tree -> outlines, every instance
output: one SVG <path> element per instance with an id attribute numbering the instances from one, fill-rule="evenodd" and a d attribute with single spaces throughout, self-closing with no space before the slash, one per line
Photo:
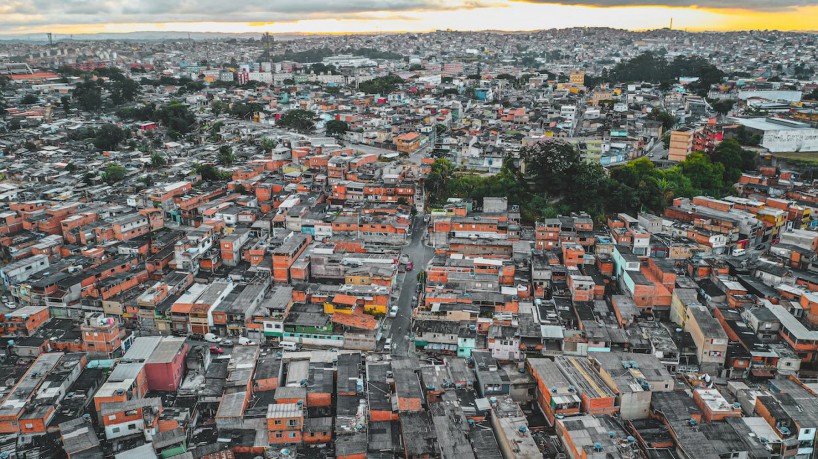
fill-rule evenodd
<path id="1" fill-rule="evenodd" d="M 442 195 L 446 187 L 446 185 L 455 168 L 453 163 L 446 159 L 442 158 L 436 160 L 432 165 L 425 181 L 425 189 L 432 199 Z"/>
<path id="2" fill-rule="evenodd" d="M 427 272 L 424 270 L 422 270 L 418 272 L 416 276 L 417 282 L 421 284 L 421 285 L 425 285 L 427 278 Z"/>
<path id="3" fill-rule="evenodd" d="M 407 69 L 410 71 L 417 71 L 422 70 L 424 69 L 423 65 L 419 64 L 413 64 Z"/>
<path id="4" fill-rule="evenodd" d="M 716 112 L 724 116 L 726 116 L 732 109 L 735 103 L 735 101 L 727 99 L 721 99 L 723 100 L 718 100 L 712 103 L 711 105 Z"/>
<path id="5" fill-rule="evenodd" d="M 217 157 L 217 162 L 221 165 L 228 167 L 232 166 L 235 163 L 236 159 L 231 147 L 227 145 L 224 145 L 219 148 L 219 151 Z"/>
<path id="6" fill-rule="evenodd" d="M 314 129 L 314 124 L 312 120 L 315 116 L 314 112 L 300 109 L 293 110 L 290 110 L 283 115 L 278 122 L 279 125 L 283 127 L 293 129 L 299 132 L 306 133 L 312 132 Z"/>
<path id="7" fill-rule="evenodd" d="M 73 163 L 68 163 L 65 168 L 67 172 L 72 172 L 72 173 L 78 170 L 78 167 Z"/>
<path id="8" fill-rule="evenodd" d="M 109 185 L 120 181 L 127 175 L 127 169 L 120 165 L 115 163 L 108 163 L 105 167 L 102 175 L 102 179 Z"/>
<path id="9" fill-rule="evenodd" d="M 194 168 L 197 174 L 201 175 L 202 179 L 206 181 L 225 181 L 231 178 L 231 173 L 219 170 L 218 168 L 211 164 L 195 164 Z"/>
<path id="10" fill-rule="evenodd" d="M 737 182 L 741 175 L 743 162 L 742 157 L 742 149 L 740 144 L 736 141 L 732 139 L 726 139 L 715 148 L 711 156 L 712 162 L 721 164 L 724 168 L 724 179 L 725 183 L 732 184 Z"/>
<path id="11" fill-rule="evenodd" d="M 112 82 L 110 87 L 111 99 L 115 105 L 120 105 L 127 102 L 132 102 L 140 92 L 140 85 L 132 79 L 123 77 L 122 79 L 118 79 Z"/>
<path id="12" fill-rule="evenodd" d="M 650 114 L 648 115 L 648 119 L 655 120 L 661 122 L 664 131 L 670 130 L 676 125 L 677 121 L 676 117 L 667 112 L 659 110 L 658 108 L 654 108 Z"/>
<path id="13" fill-rule="evenodd" d="M 73 94 L 73 98 L 81 110 L 94 112 L 102 108 L 103 103 L 100 85 L 90 79 L 76 85 Z"/>
<path id="14" fill-rule="evenodd" d="M 331 120 L 326 123 L 326 133 L 333 136 L 338 136 L 342 135 L 349 130 L 349 126 L 346 122 L 339 120 Z"/>
<path id="15" fill-rule="evenodd" d="M 694 152 L 684 161 L 678 164 L 682 171 L 690 180 L 692 186 L 703 194 L 710 196 L 720 197 L 724 190 L 724 166 L 719 163 L 712 163 L 708 157 L 703 153 L 699 152 Z"/>
<path id="16" fill-rule="evenodd" d="M 188 106 L 178 101 L 172 101 L 158 109 L 156 112 L 156 116 L 170 132 L 184 135 L 192 131 L 196 122 L 196 116 L 190 111 Z"/>
<path id="17" fill-rule="evenodd" d="M 396 75 L 388 75 L 381 77 L 377 77 L 371 80 L 366 81 L 359 83 L 359 90 L 368 94 L 388 94 L 396 90 L 399 84 L 403 83 L 403 79 Z"/>
<path id="18" fill-rule="evenodd" d="M 21 100 L 21 104 L 24 105 L 31 105 L 37 103 L 39 100 L 37 96 L 33 94 L 26 94 Z"/>
<path id="19" fill-rule="evenodd" d="M 71 102 L 71 98 L 68 96 L 62 96 L 60 100 L 61 101 L 61 105 L 63 109 L 66 113 L 70 112 L 71 106 L 70 107 Z"/>
<path id="20" fill-rule="evenodd" d="M 268 152 L 272 151 L 276 146 L 276 142 L 275 140 L 271 138 L 266 137 L 261 140 L 261 147 L 263 151 Z"/>
<path id="21" fill-rule="evenodd" d="M 168 161 L 165 156 L 158 152 L 154 151 L 151 155 L 150 160 L 151 158 L 151 167 L 158 168 L 166 165 Z"/>
<path id="22" fill-rule="evenodd" d="M 93 142 L 95 147 L 102 150 L 111 150 L 116 148 L 118 144 L 127 138 L 127 134 L 125 130 L 121 129 L 117 125 L 108 123 L 102 126 L 97 132 Z"/>
<path id="23" fill-rule="evenodd" d="M 578 165 L 580 161 L 579 153 L 574 146 L 565 142 L 554 140 L 540 142 L 521 148 L 520 155 L 525 164 L 525 178 L 533 192 L 557 196 L 571 189 L 572 178 L 570 174 Z"/>

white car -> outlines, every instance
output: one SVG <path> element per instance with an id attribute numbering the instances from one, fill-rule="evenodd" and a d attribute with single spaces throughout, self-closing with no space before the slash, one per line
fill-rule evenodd
<path id="1" fill-rule="evenodd" d="M 206 333 L 204 336 L 204 340 L 211 343 L 220 343 L 222 340 L 222 338 L 215 335 L 216 334 L 210 333 Z"/>
<path id="2" fill-rule="evenodd" d="M 392 306 L 389 312 L 389 317 L 396 317 L 398 313 L 398 306 Z"/>
<path id="3" fill-rule="evenodd" d="M 244 337 L 239 337 L 238 342 L 239 345 L 255 345 L 256 343 L 248 338 Z"/>

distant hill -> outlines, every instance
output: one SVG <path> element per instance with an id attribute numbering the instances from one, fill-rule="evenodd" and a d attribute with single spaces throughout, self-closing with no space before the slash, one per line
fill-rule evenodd
<path id="1" fill-rule="evenodd" d="M 202 40 L 225 39 L 235 38 L 240 39 L 257 38 L 261 37 L 261 33 L 227 33 L 205 32 L 163 31 L 136 31 L 138 32 L 118 33 L 76 34 L 71 35 L 61 34 L 54 34 L 53 38 L 55 42 L 79 41 L 102 41 L 106 40 L 125 41 L 176 40 L 183 39 Z M 0 35 L 0 42 L 48 43 L 47 33 L 32 33 L 30 34 L 7 34 Z M 301 38 L 307 34 L 272 34 L 276 40 L 289 40 Z"/>

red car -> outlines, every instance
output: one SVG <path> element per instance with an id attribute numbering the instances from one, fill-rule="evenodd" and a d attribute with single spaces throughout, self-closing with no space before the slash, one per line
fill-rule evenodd
<path id="1" fill-rule="evenodd" d="M 415 263 L 411 262 L 406 265 L 406 270 L 408 271 L 412 271 L 414 267 L 414 264 Z"/>
<path id="2" fill-rule="evenodd" d="M 210 353 L 213 354 L 223 354 L 224 350 L 220 347 L 216 346 L 211 346 L 210 349 Z"/>

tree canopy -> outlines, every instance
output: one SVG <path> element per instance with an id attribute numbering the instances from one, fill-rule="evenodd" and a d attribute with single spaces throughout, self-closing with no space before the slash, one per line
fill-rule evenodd
<path id="1" fill-rule="evenodd" d="M 366 81 L 359 83 L 359 90 L 369 94 L 388 94 L 396 90 L 399 84 L 403 83 L 403 79 L 396 75 L 386 75 L 388 76 L 377 77 L 371 80 Z"/>
<path id="2" fill-rule="evenodd" d="M 73 91 L 72 98 L 76 101 L 76 105 L 83 111 L 96 111 L 102 108 L 103 102 L 100 84 L 92 80 L 87 80 L 78 84 Z"/>
<path id="3" fill-rule="evenodd" d="M 102 126 L 97 131 L 93 142 L 94 146 L 102 150 L 114 150 L 119 144 L 121 142 L 127 138 L 127 131 L 114 124 L 109 123 Z"/>
<path id="4" fill-rule="evenodd" d="M 109 184 L 109 185 L 120 181 L 126 177 L 127 173 L 127 169 L 120 165 L 116 163 L 108 163 L 105 167 L 103 171 L 102 177 L 105 182 Z"/>
<path id="5" fill-rule="evenodd" d="M 222 145 L 219 149 L 217 157 L 217 162 L 221 165 L 228 167 L 232 166 L 235 163 L 236 159 L 231 147 L 227 145 Z"/>
<path id="6" fill-rule="evenodd" d="M 326 130 L 327 134 L 334 136 L 338 136 L 343 134 L 349 130 L 349 126 L 346 122 L 338 120 L 331 120 L 326 123 Z"/>
<path id="7" fill-rule="evenodd" d="M 196 117 L 190 110 L 188 106 L 178 101 L 172 101 L 157 110 L 155 116 L 168 130 L 171 137 L 176 137 L 189 133 L 194 129 L 196 122 Z"/>
<path id="8" fill-rule="evenodd" d="M 286 128 L 293 129 L 299 132 L 306 133 L 312 132 L 314 128 L 313 118 L 315 117 L 315 113 L 308 110 L 296 109 L 287 111 L 278 121 L 278 125 Z"/>
<path id="9" fill-rule="evenodd" d="M 608 75 L 612 82 L 647 81 L 657 83 L 675 82 L 681 77 L 695 77 L 699 80 L 688 85 L 691 91 L 704 95 L 712 84 L 717 83 L 724 77 L 724 73 L 705 58 L 700 56 L 677 56 L 669 62 L 660 52 L 647 51 L 635 57 L 617 64 L 611 69 Z"/>

